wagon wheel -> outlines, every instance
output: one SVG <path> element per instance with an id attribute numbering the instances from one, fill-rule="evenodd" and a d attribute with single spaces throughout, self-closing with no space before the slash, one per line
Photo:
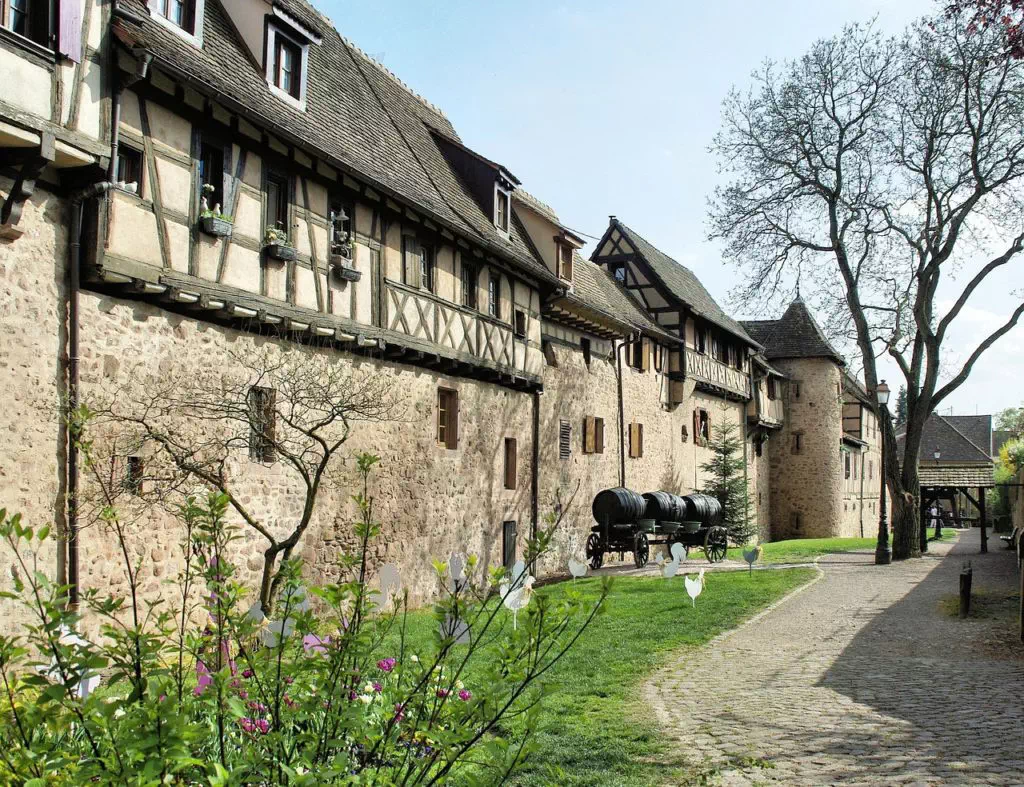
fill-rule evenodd
<path id="1" fill-rule="evenodd" d="M 646 533 L 641 532 L 636 534 L 634 541 L 634 563 L 637 568 L 643 568 L 649 561 L 650 550 L 648 538 Z"/>
<path id="2" fill-rule="evenodd" d="M 704 540 L 704 550 L 709 562 L 714 563 L 722 561 L 725 557 L 727 552 L 727 533 L 724 527 L 718 526 L 714 526 L 709 528 Z"/>
<path id="3" fill-rule="evenodd" d="M 590 564 L 591 568 L 595 570 L 601 568 L 603 561 L 603 555 L 604 551 L 602 541 L 600 537 L 597 533 L 591 533 L 588 538 L 586 544 L 586 556 Z"/>

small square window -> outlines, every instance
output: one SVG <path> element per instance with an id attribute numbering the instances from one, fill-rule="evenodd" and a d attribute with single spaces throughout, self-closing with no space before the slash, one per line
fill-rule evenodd
<path id="1" fill-rule="evenodd" d="M 115 173 L 115 182 L 137 183 L 137 193 L 141 195 L 142 163 L 143 158 L 142 152 L 121 142 L 118 147 L 117 163 Z"/>
<path id="2" fill-rule="evenodd" d="M 143 491 L 144 463 L 142 457 L 138 456 L 127 456 L 125 479 L 124 477 L 123 485 L 125 490 L 134 495 L 141 495 Z"/>
<path id="3" fill-rule="evenodd" d="M 526 322 L 526 315 L 525 311 L 517 309 L 514 313 L 514 335 L 518 338 L 526 338 L 527 333 Z"/>
<path id="4" fill-rule="evenodd" d="M 581 337 L 580 342 L 580 347 L 582 352 L 585 365 L 589 367 L 591 362 L 591 340 L 586 337 Z"/>
<path id="5" fill-rule="evenodd" d="M 449 449 L 455 449 L 458 445 L 458 396 L 456 391 L 439 387 L 438 392 L 437 421 L 437 443 Z"/>
<path id="6" fill-rule="evenodd" d="M 626 269 L 625 265 L 617 265 L 613 270 L 613 276 L 617 282 L 623 285 L 627 284 L 626 283 Z"/>

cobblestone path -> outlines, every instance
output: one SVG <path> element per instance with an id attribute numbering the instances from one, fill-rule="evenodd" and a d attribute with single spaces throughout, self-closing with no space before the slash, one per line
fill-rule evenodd
<path id="1" fill-rule="evenodd" d="M 823 573 L 816 582 L 733 633 L 656 673 L 645 687 L 646 698 L 668 737 L 701 766 L 711 784 L 740 785 L 775 783 L 794 785 L 863 784 L 1024 784 L 1024 656 L 1007 615 L 962 622 L 939 611 L 939 599 L 957 592 L 957 577 L 964 559 L 973 562 L 975 588 L 999 598 L 1007 613 L 1016 579 L 1015 557 L 996 539 L 990 539 L 991 554 L 978 556 L 979 533 L 968 530 L 956 544 L 932 545 L 929 557 L 877 568 L 870 553 L 850 553 L 823 558 L 819 565 Z"/>

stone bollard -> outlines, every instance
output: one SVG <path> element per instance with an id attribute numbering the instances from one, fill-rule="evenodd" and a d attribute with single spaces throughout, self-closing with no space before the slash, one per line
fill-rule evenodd
<path id="1" fill-rule="evenodd" d="M 959 618 L 963 619 L 968 617 L 970 611 L 973 568 L 968 564 L 962 568 L 959 578 Z"/>

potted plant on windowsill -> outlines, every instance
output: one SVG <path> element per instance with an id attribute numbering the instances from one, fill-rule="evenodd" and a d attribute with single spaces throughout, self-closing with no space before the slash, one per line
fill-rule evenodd
<path id="1" fill-rule="evenodd" d="M 209 206 L 209 198 L 215 190 L 214 186 L 210 184 L 203 184 L 202 191 L 200 218 L 200 228 L 204 233 L 216 237 L 226 237 L 231 235 L 233 227 L 232 217 L 221 213 L 221 206 L 218 202 L 211 210 Z"/>
<path id="2" fill-rule="evenodd" d="M 354 268 L 352 259 L 353 253 L 349 232 L 341 232 L 336 236 L 336 240 L 331 245 L 330 261 L 331 269 L 342 279 L 346 281 L 358 281 L 361 277 L 361 272 Z"/>
<path id="3" fill-rule="evenodd" d="M 297 253 L 295 248 L 288 238 L 286 231 L 278 227 L 266 227 L 263 243 L 263 247 L 267 255 L 274 259 L 282 261 L 291 261 L 296 259 Z"/>

